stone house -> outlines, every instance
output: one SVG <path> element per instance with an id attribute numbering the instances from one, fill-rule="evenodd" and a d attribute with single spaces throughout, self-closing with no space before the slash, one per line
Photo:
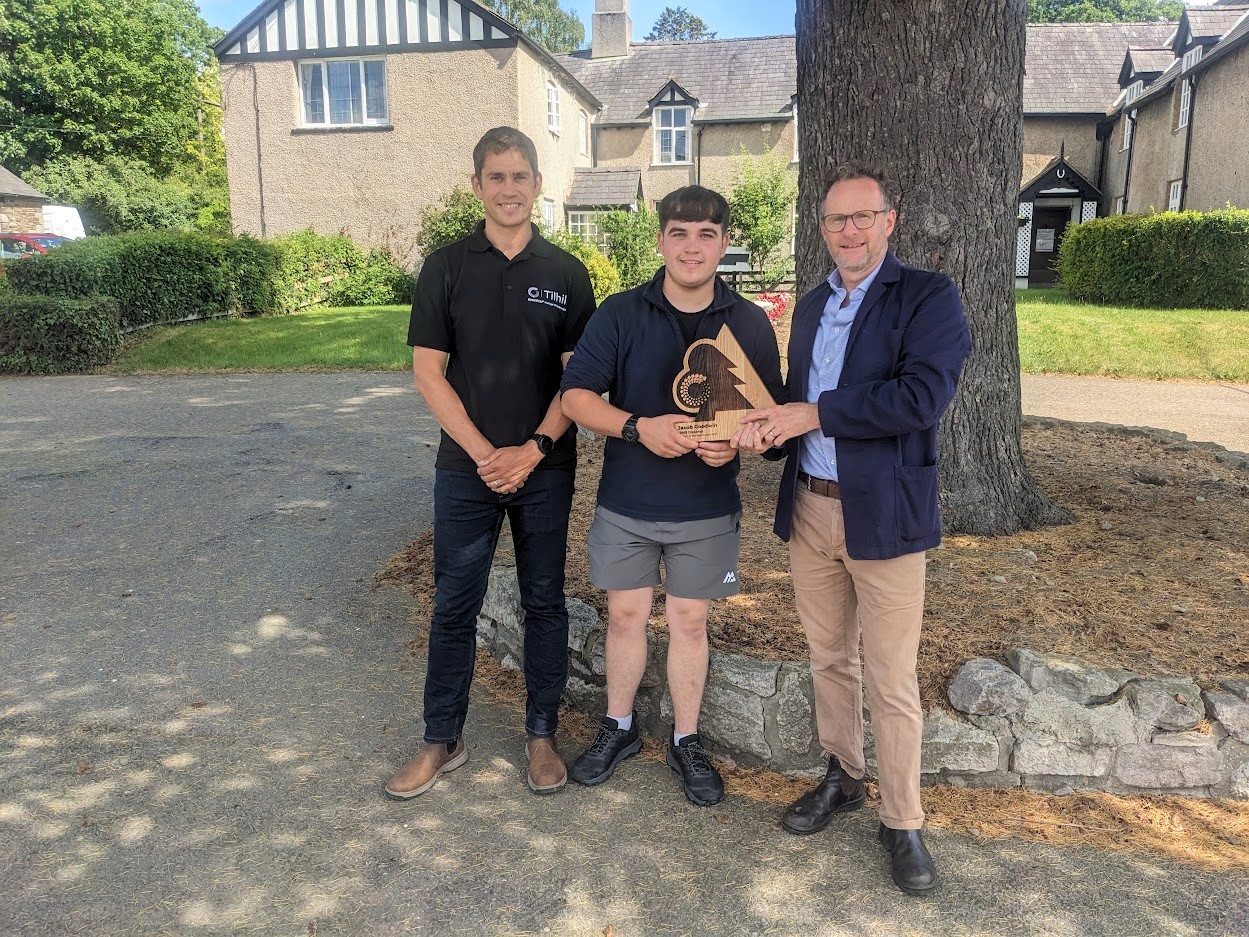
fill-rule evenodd
<path id="1" fill-rule="evenodd" d="M 1192 209 L 1212 210 L 1231 205 L 1249 208 L 1249 2 L 1222 2 L 1206 8 L 1186 8 L 1178 24 L 1161 43 L 1130 47 L 1123 58 L 1118 83 L 1121 90 L 1111 106 L 1107 121 L 1113 145 L 1109 151 L 1105 176 L 1103 211 L 1110 214 Z"/>
<path id="2" fill-rule="evenodd" d="M 19 233 L 43 231 L 45 224 L 42 209 L 50 200 L 43 194 L 26 183 L 12 172 L 0 166 L 0 232 L 10 232 Z"/>
<path id="3" fill-rule="evenodd" d="M 602 105 L 557 59 L 486 8 L 466 0 L 266 0 L 217 44 L 223 99 L 223 127 L 234 230 L 265 236 L 312 228 L 322 233 L 347 232 L 363 243 L 387 246 L 399 256 L 409 256 L 420 212 L 472 176 L 471 150 L 485 129 L 504 124 L 518 127 L 535 141 L 545 186 L 539 209 L 549 226 L 559 225 L 576 169 L 591 166 L 589 125 Z"/>
<path id="4" fill-rule="evenodd" d="M 771 156 L 798 177 L 795 37 L 790 36 L 666 43 L 633 43 L 628 0 L 596 0 L 589 50 L 551 56 L 493 13 L 471 0 L 267 0 L 218 43 L 231 203 L 236 230 L 272 235 L 311 226 L 322 232 L 347 231 L 365 243 L 384 244 L 403 256 L 422 211 L 471 174 L 470 149 L 486 128 L 508 122 L 534 138 L 545 181 L 539 215 L 545 223 L 596 238 L 601 211 L 654 203 L 677 187 L 696 182 L 729 192 L 746 157 Z M 1209 48 L 1188 79 L 1209 73 L 1212 86 L 1246 72 L 1241 6 L 1226 3 L 1203 11 L 1189 10 L 1179 27 L 1165 23 L 1029 25 L 1023 91 L 1023 139 L 1016 272 L 1018 286 L 1051 282 L 1057 246 L 1067 225 L 1111 211 L 1124 174 L 1116 125 L 1126 94 L 1125 76 L 1148 82 L 1134 108 L 1138 121 L 1167 93 L 1169 60 L 1196 47 Z M 1220 204 L 1244 185 L 1249 112 L 1245 82 L 1219 91 L 1227 106 L 1203 103 L 1192 132 L 1191 151 L 1208 146 L 1210 156 L 1192 160 L 1190 205 L 1205 185 L 1204 204 Z M 1161 155 L 1138 159 L 1131 177 L 1171 172 Z M 1215 142 L 1201 122 L 1234 128 Z M 1131 208 L 1149 207 L 1141 182 Z"/>

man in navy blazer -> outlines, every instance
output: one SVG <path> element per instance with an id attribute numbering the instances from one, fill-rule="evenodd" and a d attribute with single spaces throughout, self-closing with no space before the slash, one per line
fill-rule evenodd
<path id="1" fill-rule="evenodd" d="M 936 885 L 935 869 L 921 835 L 920 756 L 923 716 L 915 673 L 925 586 L 925 552 L 940 542 L 937 473 L 937 427 L 955 392 L 960 370 L 972 347 L 957 288 L 947 276 L 902 265 L 887 247 L 896 222 L 896 201 L 883 175 L 867 167 L 844 167 L 827 175 L 819 225 L 835 268 L 825 283 L 804 296 L 794 310 L 788 354 L 787 404 L 748 415 L 734 441 L 739 447 L 784 460 L 774 531 L 788 542 L 797 609 L 809 643 L 819 737 L 829 758 L 826 778 L 787 809 L 782 824 L 790 833 L 805 834 L 822 830 L 836 813 L 858 808 L 864 801 L 862 693 L 865 675 L 877 755 L 881 802 L 879 838 L 890 854 L 893 881 L 907 893 L 924 893 Z"/>

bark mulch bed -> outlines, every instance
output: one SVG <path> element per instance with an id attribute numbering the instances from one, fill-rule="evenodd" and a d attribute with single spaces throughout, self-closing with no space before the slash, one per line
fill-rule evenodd
<path id="1" fill-rule="evenodd" d="M 1025 428 L 1023 439 L 1029 465 L 1042 488 L 1077 515 L 1074 524 L 998 538 L 954 536 L 929 555 L 927 604 L 918 671 L 925 705 L 945 705 L 944 688 L 961 662 L 976 656 L 1000 658 L 1012 645 L 1072 654 L 1099 665 L 1124 667 L 1144 674 L 1169 672 L 1191 676 L 1204 685 L 1249 671 L 1249 476 L 1217 462 L 1210 452 L 1193 446 L 1070 426 Z M 1206 868 L 1249 868 L 1249 810 L 1242 802 L 1080 792 L 1065 798 L 1022 791 L 928 787 L 923 796 L 930 823 L 986 838 L 1006 836 L 1053 844 L 1147 851 Z M 740 479 L 743 494 L 742 595 L 713 605 L 709 625 L 713 647 L 766 659 L 804 660 L 807 650 L 794 611 L 786 550 L 769 529 L 780 467 L 747 457 Z M 606 614 L 602 596 L 589 582 L 584 546 L 601 465 L 601 443 L 583 441 L 568 560 L 568 592 Z M 427 531 L 378 574 L 377 581 L 407 587 L 416 599 L 412 619 L 418 635 L 409 645 L 410 656 L 421 656 L 432 603 L 432 535 Z M 728 790 L 773 804 L 787 804 L 811 783 L 767 772 L 727 769 Z M 477 681 L 498 697 L 523 707 L 522 678 L 480 653 Z M 569 735 L 584 742 L 592 736 L 593 718 L 570 711 L 563 724 Z M 653 628 L 664 629 L 662 591 L 657 590 Z M 651 740 L 644 754 L 662 759 L 661 746 Z"/>

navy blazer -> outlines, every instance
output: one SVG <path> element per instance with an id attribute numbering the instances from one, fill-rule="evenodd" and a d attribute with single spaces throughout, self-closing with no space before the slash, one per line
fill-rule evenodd
<path id="1" fill-rule="evenodd" d="M 834 437 L 844 518 L 847 554 L 854 559 L 886 559 L 935 547 L 940 541 L 937 470 L 937 424 L 954 395 L 962 365 L 972 347 L 957 287 L 948 276 L 904 265 L 888 252 L 853 321 L 837 390 L 822 392 L 817 404 L 822 432 Z M 789 343 L 786 400 L 805 402 L 816 331 L 832 289 L 827 282 L 803 296 L 794 309 Z M 774 530 L 783 541 L 790 537 L 802 438 L 787 441 L 784 453 L 787 459 L 780 486 Z"/>

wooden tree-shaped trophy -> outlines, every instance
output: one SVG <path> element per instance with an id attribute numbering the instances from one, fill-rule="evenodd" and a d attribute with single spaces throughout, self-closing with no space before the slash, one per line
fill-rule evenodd
<path id="1" fill-rule="evenodd" d="M 688 438 L 699 441 L 728 441 L 739 427 L 741 417 L 753 410 L 775 406 L 774 401 L 728 326 L 724 324 L 715 339 L 699 339 L 690 346 L 684 357 L 684 366 L 673 381 L 673 398 L 678 407 L 693 416 L 693 421 L 677 425 L 677 430 Z"/>

